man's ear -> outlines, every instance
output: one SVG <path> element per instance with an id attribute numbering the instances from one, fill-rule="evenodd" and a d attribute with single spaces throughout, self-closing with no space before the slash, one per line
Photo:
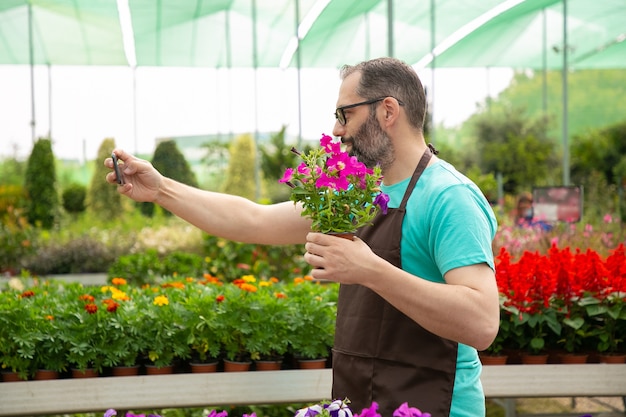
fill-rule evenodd
<path id="1" fill-rule="evenodd" d="M 392 97 L 386 97 L 382 102 L 384 113 L 384 117 L 385 123 L 393 123 L 397 118 L 399 114 L 400 108 L 398 101 Z"/>

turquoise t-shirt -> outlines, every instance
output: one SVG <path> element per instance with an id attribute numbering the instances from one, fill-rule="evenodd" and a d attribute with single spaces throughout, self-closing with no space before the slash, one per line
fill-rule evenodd
<path id="1" fill-rule="evenodd" d="M 492 244 L 497 228 L 497 222 L 491 206 L 476 185 L 447 162 L 440 160 L 430 166 L 423 172 L 408 201 L 402 227 L 401 256 L 403 270 L 417 276 L 434 282 L 445 283 L 443 276 L 447 271 L 459 267 L 482 263 L 486 263 L 495 270 Z M 482 368 L 476 349 L 460 343 L 458 348 L 456 373 L 450 417 L 473 417 L 485 415 L 484 395 L 480 378 Z M 382 185 L 382 191 L 390 196 L 389 207 L 394 208 L 399 207 L 410 179 L 390 186 Z"/>

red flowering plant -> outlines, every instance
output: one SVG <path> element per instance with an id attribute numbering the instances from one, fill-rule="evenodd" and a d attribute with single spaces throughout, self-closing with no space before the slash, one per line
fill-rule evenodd
<path id="1" fill-rule="evenodd" d="M 506 299 L 502 306 L 511 316 L 512 325 L 510 329 L 509 339 L 514 347 L 531 354 L 539 354 L 545 351 L 546 343 L 561 333 L 561 325 L 552 304 L 554 293 L 554 282 L 551 272 L 552 270 L 547 258 L 542 256 L 537 253 L 525 252 L 517 262 L 511 262 L 511 257 L 505 249 L 501 249 L 497 259 L 496 277 L 500 293 L 505 295 Z"/>
<path id="2" fill-rule="evenodd" d="M 296 168 L 288 168 L 279 182 L 292 186 L 291 200 L 303 206 L 302 216 L 306 216 L 313 221 L 312 230 L 325 233 L 351 233 L 364 226 L 370 224 L 379 211 L 386 214 L 389 197 L 380 191 L 382 176 L 381 169 L 378 165 L 372 169 L 368 168 L 355 157 L 341 151 L 341 143 L 332 141 L 330 136 L 324 134 L 320 140 L 321 147 L 302 153 L 294 148 L 290 149 L 302 158 L 303 162 Z"/>
<path id="3" fill-rule="evenodd" d="M 512 347 L 536 353 L 549 347 L 559 347 L 571 353 L 595 349 L 600 352 L 620 352 L 622 340 L 620 335 L 626 333 L 626 248 L 621 244 L 605 259 L 596 251 L 590 249 L 573 251 L 568 247 L 560 249 L 554 243 L 545 256 L 538 253 L 524 252 L 515 262 L 507 250 L 502 248 L 496 259 L 496 276 L 500 293 L 505 299 L 502 308 L 511 314 L 510 319 L 514 325 L 508 332 Z"/>
<path id="4" fill-rule="evenodd" d="M 623 342 L 622 335 L 626 334 L 626 247 L 621 243 L 606 259 L 604 263 L 606 276 L 602 281 L 604 285 L 597 289 L 596 296 L 586 298 L 585 306 L 587 315 L 594 320 L 594 325 L 597 330 L 594 334 L 596 343 L 595 347 L 598 352 L 611 355 L 620 353 L 621 346 Z"/>

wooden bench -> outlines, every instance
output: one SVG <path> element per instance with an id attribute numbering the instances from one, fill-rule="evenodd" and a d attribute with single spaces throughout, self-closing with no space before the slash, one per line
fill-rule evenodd
<path id="1" fill-rule="evenodd" d="M 94 412 L 102 412 L 109 408 L 118 410 L 202 407 L 216 407 L 234 405 L 296 403 L 313 403 L 323 399 L 330 399 L 332 376 L 330 369 L 318 370 L 297 370 L 230 373 L 185 374 L 121 377 L 106 377 L 79 379 L 63 379 L 47 381 L 28 381 L 0 383 L 0 416 L 18 416 Z M 502 399 L 528 397 L 626 397 L 626 365 L 604 364 L 585 364 L 581 365 L 515 365 L 485 366 L 481 377 L 486 397 Z"/>

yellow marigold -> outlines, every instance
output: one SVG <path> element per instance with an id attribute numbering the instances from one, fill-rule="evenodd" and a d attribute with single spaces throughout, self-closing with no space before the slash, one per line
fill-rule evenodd
<path id="1" fill-rule="evenodd" d="M 267 281 L 260 281 L 259 283 L 259 287 L 267 287 L 271 286 L 271 283 Z"/>
<path id="2" fill-rule="evenodd" d="M 241 279 L 245 280 L 244 281 L 249 283 L 256 282 L 256 280 L 254 276 L 252 275 L 244 275 L 246 276 L 242 276 L 242 278 Z"/>
<path id="3" fill-rule="evenodd" d="M 120 277 L 116 277 L 111 280 L 112 284 L 117 286 L 126 285 L 127 283 L 126 279 Z"/>
<path id="4" fill-rule="evenodd" d="M 193 283 L 195 282 L 195 278 L 193 277 L 187 277 L 186 280 L 187 283 Z"/>
<path id="5" fill-rule="evenodd" d="M 130 298 L 126 293 L 119 291 L 112 294 L 112 299 L 117 300 L 127 301 L 131 299 Z"/>
<path id="6" fill-rule="evenodd" d="M 169 301 L 166 295 L 160 295 L 156 297 L 155 298 L 153 304 L 158 306 L 169 305 Z"/>

